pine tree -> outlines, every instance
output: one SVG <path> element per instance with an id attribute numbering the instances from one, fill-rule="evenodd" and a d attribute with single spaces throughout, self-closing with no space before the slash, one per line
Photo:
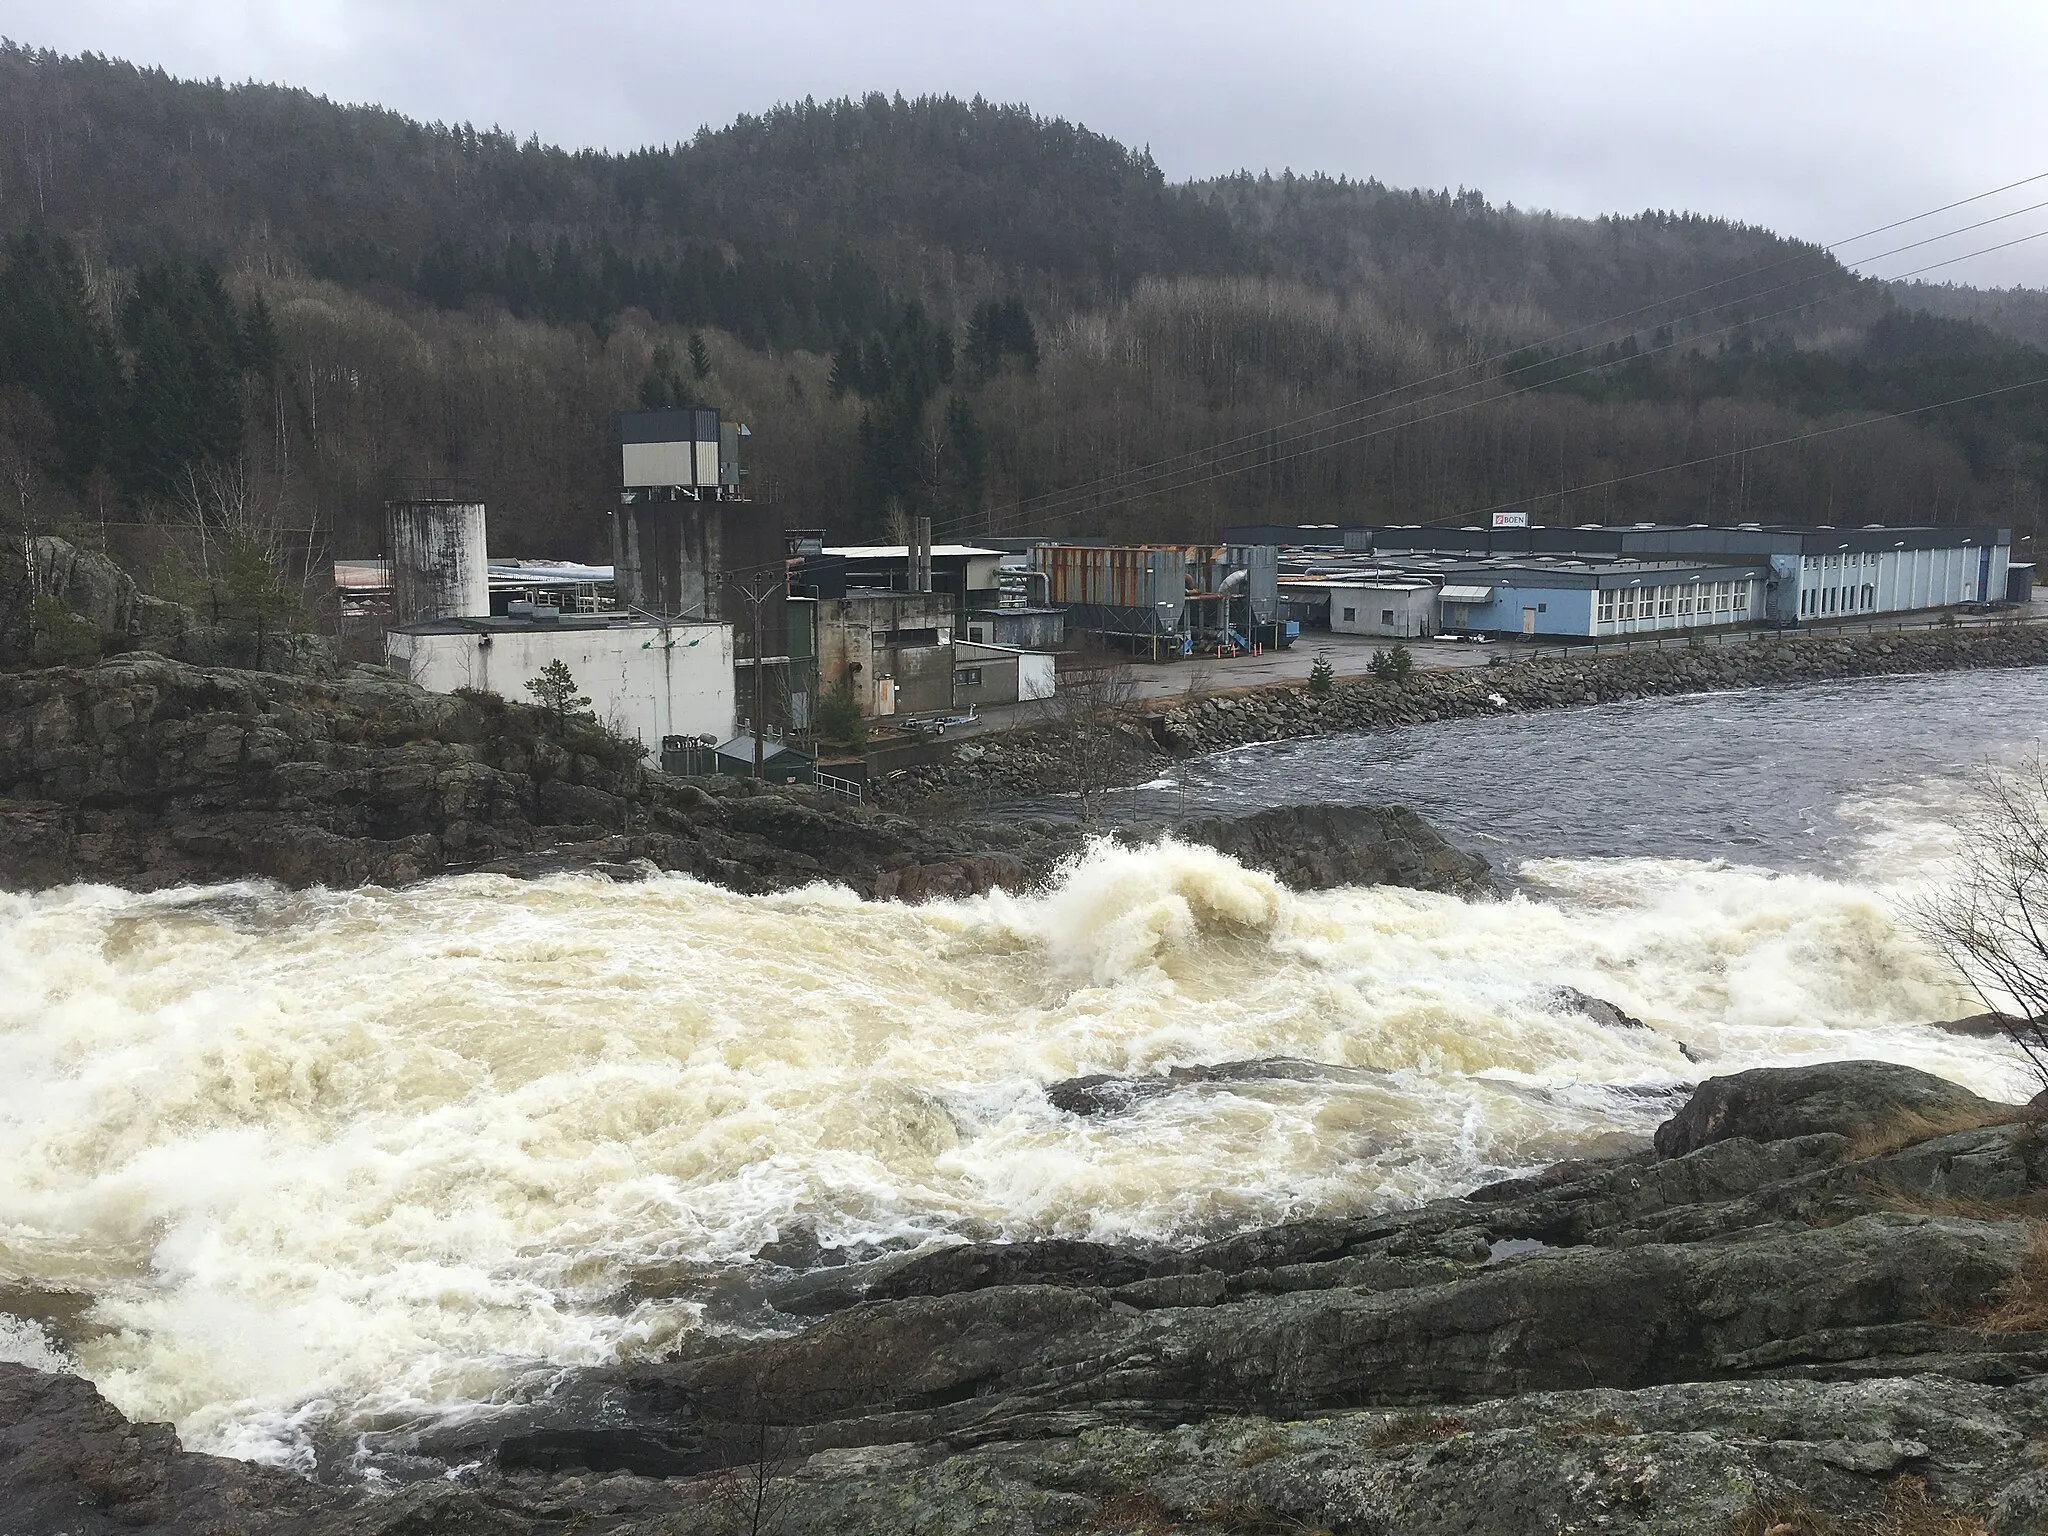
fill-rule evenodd
<path id="1" fill-rule="evenodd" d="M 708 348 L 701 333 L 692 331 L 688 339 L 688 350 L 692 373 L 696 380 L 701 381 L 708 379 L 712 370 L 712 362 Z"/>
<path id="2" fill-rule="evenodd" d="M 0 275 L 0 386 L 15 386 L 35 396 L 49 422 L 51 462 L 43 468 L 78 484 L 108 460 L 114 427 L 121 411 L 124 389 L 112 337 L 88 302 L 83 275 L 67 240 L 32 229 L 12 242 Z"/>
<path id="3" fill-rule="evenodd" d="M 1328 696 L 1333 691 L 1335 676 L 1334 666 L 1326 655 L 1318 655 L 1313 661 L 1307 684 L 1309 693 L 1319 698 Z"/>
<path id="4" fill-rule="evenodd" d="M 527 681 L 523 687 L 535 697 L 537 704 L 554 718 L 558 726 L 565 725 L 571 715 L 587 710 L 591 702 L 588 697 L 579 695 L 577 682 L 564 662 L 556 658 L 539 675 Z"/>

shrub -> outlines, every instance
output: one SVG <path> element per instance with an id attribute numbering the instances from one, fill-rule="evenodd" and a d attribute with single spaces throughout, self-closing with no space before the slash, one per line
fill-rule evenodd
<path id="1" fill-rule="evenodd" d="M 47 666 L 87 666 L 98 660 L 101 652 L 101 640 L 97 627 L 89 620 L 73 613 L 56 597 L 44 593 L 33 598 L 30 612 L 33 658 L 37 664 Z"/>
<path id="2" fill-rule="evenodd" d="M 1388 652 L 1375 651 L 1367 664 L 1373 676 L 1381 680 L 1397 683 L 1404 681 L 1414 671 L 1414 662 L 1412 654 L 1405 645 L 1397 642 Z"/>
<path id="3" fill-rule="evenodd" d="M 840 743 L 856 751 L 864 750 L 866 743 L 866 728 L 850 676 L 844 676 L 821 695 L 814 713 L 816 731 L 822 739 Z"/>
<path id="4" fill-rule="evenodd" d="M 1318 655 L 1315 659 L 1309 674 L 1307 686 L 1310 693 L 1317 697 L 1326 697 L 1332 692 L 1335 678 L 1334 667 L 1327 657 Z"/>
<path id="5" fill-rule="evenodd" d="M 540 707 L 553 716 L 558 725 L 566 725 L 571 715 L 588 710 L 591 700 L 577 693 L 578 684 L 564 662 L 558 658 L 550 662 L 539 675 L 527 681 L 524 686 L 535 698 Z"/>

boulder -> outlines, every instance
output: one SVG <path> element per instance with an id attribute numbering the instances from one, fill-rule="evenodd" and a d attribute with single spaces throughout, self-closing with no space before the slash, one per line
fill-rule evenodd
<path id="1" fill-rule="evenodd" d="M 1660 1157 L 1678 1157 L 1730 1137 L 1773 1142 L 1821 1132 L 1873 1140 L 1978 1126 L 2019 1113 L 2018 1107 L 1994 1103 L 1956 1084 L 1913 1068 L 1877 1061 L 1849 1061 L 1788 1068 L 1762 1068 L 1706 1080 L 1676 1114 L 1657 1129 L 1653 1142 Z"/>

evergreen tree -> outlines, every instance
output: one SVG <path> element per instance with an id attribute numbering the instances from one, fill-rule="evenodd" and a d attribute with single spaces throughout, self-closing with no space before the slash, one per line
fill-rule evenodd
<path id="1" fill-rule="evenodd" d="M 708 348 L 701 333 L 692 331 L 688 339 L 688 350 L 693 377 L 699 381 L 708 379 L 712 370 L 712 362 Z"/>
<path id="2" fill-rule="evenodd" d="M 648 369 L 642 378 L 638 393 L 639 404 L 644 409 L 666 409 L 680 407 L 691 403 L 691 393 L 684 384 L 673 349 L 663 342 L 655 347 Z"/>
<path id="3" fill-rule="evenodd" d="M 123 328 L 135 353 L 135 370 L 128 403 L 125 467 L 129 486 L 146 494 L 172 495 L 190 470 L 203 465 L 228 463 L 240 450 L 244 436 L 240 382 L 246 347 L 245 329 L 216 272 L 208 265 L 165 263 L 143 270 L 123 315 Z"/>
<path id="4" fill-rule="evenodd" d="M 572 715 L 587 710 L 591 702 L 590 698 L 577 694 L 578 684 L 564 662 L 556 658 L 535 677 L 524 683 L 525 690 L 533 695 L 538 705 L 555 719 L 557 725 L 564 725 Z"/>
<path id="5" fill-rule="evenodd" d="M 123 384 L 111 336 L 88 302 L 83 276 L 67 240 L 33 229 L 11 242 L 0 278 L 0 385 L 22 388 L 38 400 L 49 421 L 52 462 L 44 468 L 78 484 L 108 459 L 114 425 L 121 410 Z"/>

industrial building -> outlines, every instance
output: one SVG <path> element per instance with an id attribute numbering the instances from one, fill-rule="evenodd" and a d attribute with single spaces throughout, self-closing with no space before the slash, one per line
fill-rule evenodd
<path id="1" fill-rule="evenodd" d="M 785 610 L 788 546 L 779 508 L 746 499 L 740 450 L 748 429 L 709 406 L 632 411 L 619 417 L 620 487 L 613 519 L 614 570 L 619 604 L 644 617 L 695 623 L 723 621 L 732 627 L 736 695 L 750 723 L 758 714 L 762 728 L 786 726 L 816 685 L 804 662 L 792 654 Z"/>
<path id="2" fill-rule="evenodd" d="M 566 614 L 555 606 L 514 598 L 502 614 L 491 614 L 483 505 L 471 502 L 410 501 L 390 504 L 391 588 L 405 618 L 386 635 L 387 660 L 393 668 L 429 691 L 448 693 L 465 687 L 528 703 L 527 685 L 557 660 L 568 668 L 596 719 L 651 751 L 666 737 L 707 735 L 723 740 L 735 731 L 732 626 L 716 621 L 683 621 L 623 613 Z"/>
<path id="3" fill-rule="evenodd" d="M 1985 527 L 1860 528 L 1641 524 L 1628 527 L 1305 528 L 1251 527 L 1230 530 L 1233 538 L 1295 534 L 1308 542 L 1288 544 L 1287 612 L 1301 621 L 1336 628 L 1343 605 L 1320 594 L 1330 584 L 1427 580 L 1437 586 L 1438 623 L 1444 631 L 1598 638 L 1719 625 L 1762 624 L 1785 627 L 2004 601 L 2031 576 L 2030 565 L 2012 565 L 2010 530 Z"/>
<path id="4" fill-rule="evenodd" d="M 1387 579 L 1316 583 L 1326 595 L 1327 625 L 1334 632 L 1398 639 L 1430 638 L 1438 629 L 1438 587 L 1426 580 Z M 1310 584 L 1288 583 L 1294 591 Z"/>
<path id="5" fill-rule="evenodd" d="M 1053 698 L 1056 686 L 1056 658 L 1049 653 L 967 641 L 955 641 L 952 706 L 955 711 L 976 707 L 1010 704 Z"/>
<path id="6" fill-rule="evenodd" d="M 1270 545 L 1156 545 L 1126 546 L 1038 543 L 1028 548 L 1032 569 L 1043 574 L 1046 604 L 1065 610 L 1068 633 L 1085 633 L 1131 653 L 1153 657 L 1239 654 L 1290 643 L 1293 635 L 1279 607 L 1277 547 Z"/>

